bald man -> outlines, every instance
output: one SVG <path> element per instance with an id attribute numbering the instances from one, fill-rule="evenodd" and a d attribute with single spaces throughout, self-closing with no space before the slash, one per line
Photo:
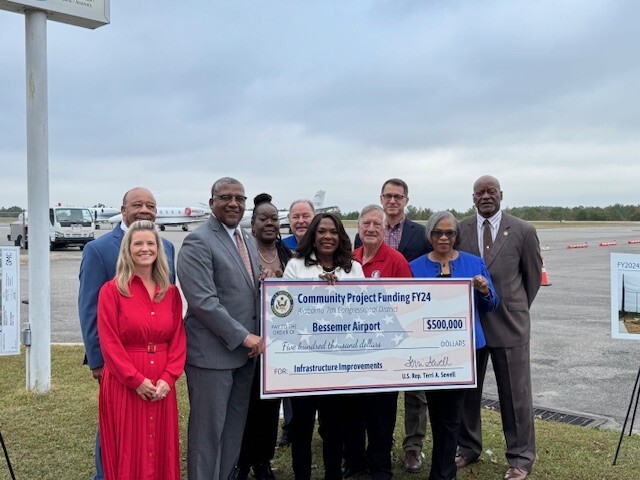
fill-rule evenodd
<path id="1" fill-rule="evenodd" d="M 489 356 L 491 358 L 496 380 L 506 446 L 506 457 L 510 466 L 504 476 L 504 480 L 525 480 L 530 473 L 536 456 L 530 366 L 530 307 L 541 285 L 542 262 L 537 234 L 533 225 L 499 210 L 503 195 L 498 179 L 485 174 L 474 182 L 472 197 L 478 213 L 460 222 L 460 240 L 459 249 L 482 257 L 490 273 L 494 287 L 500 299 L 499 307 L 494 311 L 481 314 L 481 321 L 487 344 L 485 348 L 477 350 L 478 388 L 466 392 L 459 441 L 459 454 L 456 458 L 457 468 L 463 468 L 477 460 L 482 452 L 482 433 L 480 419 L 480 406 L 483 384 Z"/>

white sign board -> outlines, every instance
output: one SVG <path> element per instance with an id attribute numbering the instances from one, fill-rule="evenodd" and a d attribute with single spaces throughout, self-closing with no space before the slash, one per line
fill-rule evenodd
<path id="1" fill-rule="evenodd" d="M 612 253 L 610 258 L 611 280 L 611 338 L 640 340 L 640 254 L 630 254 Z"/>
<path id="2" fill-rule="evenodd" d="M 476 382 L 473 288 L 469 279 L 346 279 L 333 286 L 319 281 L 265 279 L 262 286 L 262 318 L 266 347 L 262 360 L 261 398 L 392 391 L 475 388 Z"/>
<path id="3" fill-rule="evenodd" d="M 4 10 L 16 12 L 23 12 L 29 9 L 33 9 L 45 11 L 49 20 L 94 29 L 104 25 L 110 23 L 110 0 L 0 0 L 0 10 Z"/>
<path id="4" fill-rule="evenodd" d="M 20 247 L 0 247 L 0 355 L 18 355 L 20 350 Z"/>

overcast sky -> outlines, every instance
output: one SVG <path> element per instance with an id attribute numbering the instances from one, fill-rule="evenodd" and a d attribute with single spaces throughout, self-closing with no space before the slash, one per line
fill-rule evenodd
<path id="1" fill-rule="evenodd" d="M 112 0 L 110 25 L 91 30 L 48 21 L 49 162 L 50 201 L 73 205 L 119 205 L 123 192 L 136 184 L 149 187 L 161 206 L 187 206 L 209 201 L 211 183 L 222 175 L 239 178 L 250 197 L 266 190 L 279 208 L 286 208 L 292 200 L 326 190 L 325 202 L 349 212 L 378 201 L 381 184 L 389 177 L 402 177 L 410 186 L 410 203 L 418 207 L 468 209 L 471 205 L 472 183 L 483 173 L 499 177 L 504 193 L 503 207 L 531 205 L 583 206 L 640 203 L 640 57 L 640 3 L 636 0 L 520 1 L 516 0 L 252 1 L 203 1 L 173 2 Z M 24 15 L 0 11 L 0 206 L 27 205 Z"/>

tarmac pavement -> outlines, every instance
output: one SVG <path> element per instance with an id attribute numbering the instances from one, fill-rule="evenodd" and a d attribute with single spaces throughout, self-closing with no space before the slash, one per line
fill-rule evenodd
<path id="1" fill-rule="evenodd" d="M 611 419 L 609 426 L 622 425 L 640 362 L 640 343 L 634 340 L 615 340 L 610 338 L 610 276 L 609 253 L 640 253 L 640 245 L 628 245 L 627 240 L 640 240 L 640 225 L 636 227 L 555 228 L 538 230 L 541 246 L 550 248 L 542 252 L 549 280 L 552 285 L 541 288 L 532 308 L 532 341 L 531 346 L 534 405 L 538 407 Z M 77 310 L 78 271 L 82 253 L 77 249 L 51 252 L 51 340 L 55 343 L 82 343 Z M 23 255 L 21 261 L 21 296 L 23 300 L 28 298 L 28 275 L 27 256 Z M 180 229 L 168 229 L 161 234 L 179 248 L 186 234 Z M 497 397 L 492 373 L 488 373 L 485 394 Z M 0 245 L 11 245 L 7 240 L 8 225 L 0 225 Z M 28 305 L 21 305 L 21 321 L 28 322 Z M 567 245 L 588 242 L 589 248 L 567 249 Z M 599 247 L 598 242 L 617 240 L 617 246 Z M 356 235 L 352 228 L 348 233 Z M 95 233 L 101 235 L 104 229 Z"/>

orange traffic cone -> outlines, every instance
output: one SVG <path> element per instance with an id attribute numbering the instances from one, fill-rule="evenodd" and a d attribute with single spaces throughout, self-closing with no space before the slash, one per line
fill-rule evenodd
<path id="1" fill-rule="evenodd" d="M 551 284 L 549 281 L 546 269 L 544 264 L 544 260 L 543 259 L 542 270 L 542 275 L 541 282 L 541 286 L 550 286 Z"/>

